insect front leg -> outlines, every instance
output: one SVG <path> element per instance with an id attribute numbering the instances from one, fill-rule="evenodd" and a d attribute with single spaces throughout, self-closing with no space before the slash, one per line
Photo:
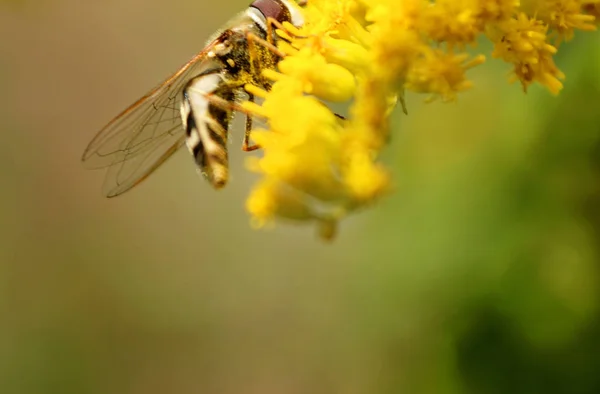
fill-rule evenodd
<path id="1" fill-rule="evenodd" d="M 286 54 L 277 48 L 275 45 L 251 32 L 247 32 L 246 37 L 248 44 L 248 49 L 250 57 L 255 61 L 260 58 L 257 53 L 257 48 L 256 50 L 255 44 L 259 44 L 266 48 L 274 54 L 281 58 L 285 58 Z"/>
<path id="2" fill-rule="evenodd" d="M 274 44 L 274 30 L 277 29 L 282 31 L 296 38 L 308 38 L 305 36 L 301 36 L 291 31 L 284 26 L 281 22 L 276 19 L 272 17 L 267 17 L 267 39 L 269 43 Z"/>

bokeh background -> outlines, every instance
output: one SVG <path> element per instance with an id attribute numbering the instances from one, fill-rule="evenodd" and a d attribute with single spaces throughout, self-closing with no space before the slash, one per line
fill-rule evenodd
<path id="1" fill-rule="evenodd" d="M 248 1 L 64 0 L 0 1 L 0 286 L 0 393 L 9 394 L 302 393 L 600 393 L 599 251 L 600 247 L 600 34 L 577 34 L 574 41 L 562 47 L 556 61 L 566 73 L 565 89 L 558 98 L 535 86 L 525 96 L 519 86 L 506 83 L 507 65 L 493 59 L 470 73 L 476 87 L 453 104 L 423 104 L 423 97 L 408 95 L 409 114 L 394 117 L 394 139 L 384 155 L 396 181 L 396 193 L 343 223 L 337 241 L 323 245 L 309 226 L 284 225 L 268 231 L 251 230 L 243 200 L 255 179 L 243 169 L 242 153 L 234 148 L 243 135 L 234 129 L 232 183 L 218 194 L 199 178 L 186 152 L 181 152 L 139 187 L 115 200 L 101 197 L 103 171 L 86 171 L 78 160 L 87 143 L 105 122 L 200 50 L 206 38 Z"/>

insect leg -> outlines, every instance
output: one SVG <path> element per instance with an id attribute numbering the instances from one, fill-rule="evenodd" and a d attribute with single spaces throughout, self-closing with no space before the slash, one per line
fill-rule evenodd
<path id="1" fill-rule="evenodd" d="M 253 119 L 252 115 L 248 114 L 246 115 L 245 132 L 244 139 L 242 147 L 242 150 L 246 152 L 253 151 L 261 148 L 258 144 L 250 145 L 250 136 L 252 129 L 252 125 Z M 248 102 L 254 102 L 254 95 L 249 93 L 248 92 L 249 97 Z"/>
<path id="2" fill-rule="evenodd" d="M 274 44 L 273 30 L 273 26 L 275 26 L 279 25 L 279 22 L 275 19 L 271 17 L 267 17 L 267 40 L 270 44 Z"/>
<path id="3" fill-rule="evenodd" d="M 267 17 L 267 38 L 272 44 L 273 38 L 273 27 L 293 36 L 296 38 L 308 38 L 305 36 L 300 36 L 290 31 L 280 22 L 276 19 L 271 17 Z"/>
<path id="4" fill-rule="evenodd" d="M 280 50 L 273 44 L 251 32 L 246 33 L 246 38 L 248 42 L 250 54 L 254 59 L 258 59 L 257 55 L 252 56 L 252 50 L 254 43 L 260 44 L 269 50 L 273 53 L 281 58 L 285 58 L 286 54 Z"/>
<path id="5" fill-rule="evenodd" d="M 254 34 L 248 32 L 246 35 L 246 40 L 248 47 L 248 56 L 250 61 L 251 73 L 252 75 L 256 75 L 259 69 L 261 69 L 260 64 L 260 57 L 257 52 L 255 44 L 256 41 L 249 37 Z"/>

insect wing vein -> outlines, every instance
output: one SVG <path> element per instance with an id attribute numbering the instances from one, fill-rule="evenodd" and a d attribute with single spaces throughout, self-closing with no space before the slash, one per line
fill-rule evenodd
<path id="1" fill-rule="evenodd" d="M 107 196 L 114 196 L 123 193 L 138 184 L 163 163 L 184 144 L 185 136 L 179 109 L 182 98 L 181 92 L 185 83 L 209 64 L 205 55 L 219 40 L 214 40 L 202 51 L 195 56 L 175 73 L 116 117 L 97 133 L 84 152 L 82 160 L 87 168 L 96 169 L 110 167 L 104 185 L 104 191 Z"/>

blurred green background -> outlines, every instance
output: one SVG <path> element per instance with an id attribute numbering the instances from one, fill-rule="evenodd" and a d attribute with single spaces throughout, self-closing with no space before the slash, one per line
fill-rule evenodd
<path id="1" fill-rule="evenodd" d="M 268 231 L 251 230 L 243 200 L 255 179 L 243 169 L 242 152 L 233 148 L 232 183 L 217 194 L 197 175 L 187 152 L 181 152 L 142 185 L 118 199 L 106 200 L 100 194 L 104 173 L 84 170 L 78 158 L 98 128 L 200 50 L 206 38 L 248 1 L 128 0 L 97 2 L 70 0 L 0 2 L 0 111 L 2 130 L 0 157 L 0 394 L 308 393 L 600 393 L 599 253 L 600 249 L 600 34 L 580 34 L 561 50 L 556 61 L 567 75 L 565 90 L 557 99 L 536 86 L 525 96 L 519 86 L 506 83 L 507 65 L 492 59 L 469 74 L 477 85 L 456 103 L 423 105 L 421 96 L 408 95 L 409 115 L 394 118 L 395 135 L 384 157 L 396 177 L 396 193 L 342 224 L 339 238 L 329 246 L 318 241 L 311 227 L 283 225 Z M 238 126 L 235 142 L 243 138 Z"/>

